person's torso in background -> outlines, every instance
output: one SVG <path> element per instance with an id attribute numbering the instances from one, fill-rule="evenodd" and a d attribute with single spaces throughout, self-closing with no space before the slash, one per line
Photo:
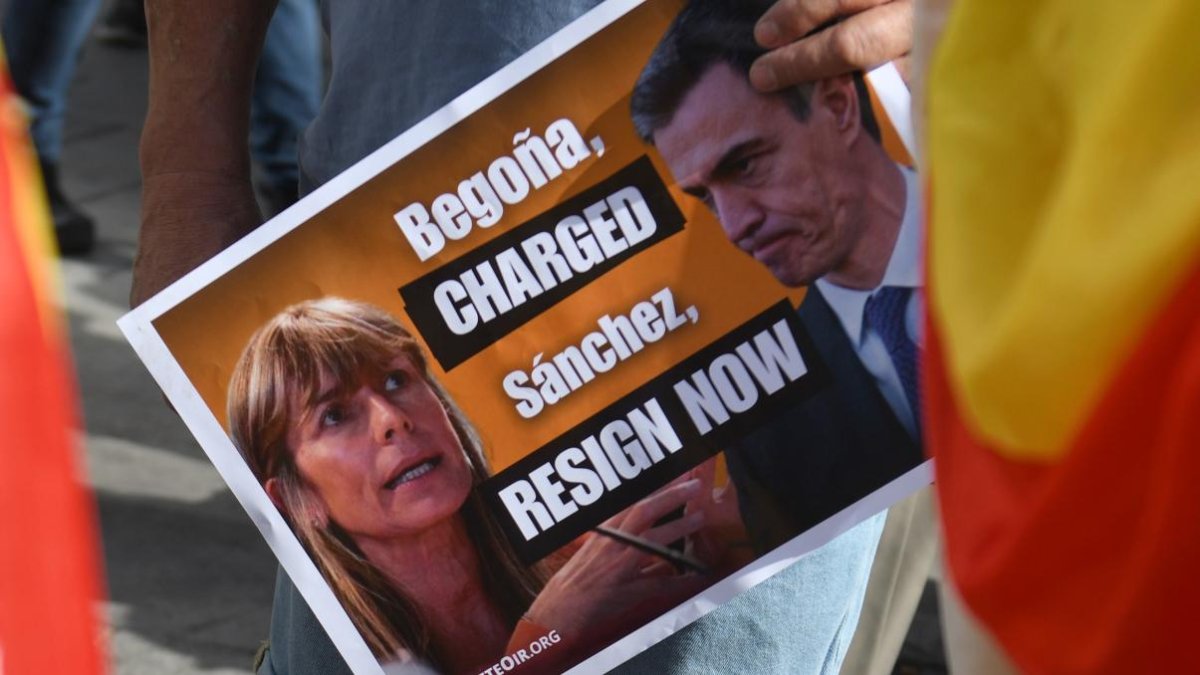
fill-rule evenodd
<path id="1" fill-rule="evenodd" d="M 330 38 L 332 69 L 328 91 L 318 116 L 303 137 L 300 150 L 302 192 L 308 192 L 333 177 L 522 54 L 594 6 L 601 0 L 441 0 L 434 2 L 411 0 L 322 0 L 323 19 Z"/>

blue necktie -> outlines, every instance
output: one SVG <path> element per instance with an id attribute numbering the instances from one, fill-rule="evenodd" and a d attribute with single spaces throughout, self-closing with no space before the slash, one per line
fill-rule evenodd
<path id="1" fill-rule="evenodd" d="M 906 330 L 906 310 L 912 289 L 891 286 L 881 288 L 868 299 L 864 311 L 867 326 L 875 331 L 881 337 L 899 377 L 914 418 L 919 436 L 921 411 L 918 389 L 916 347 Z"/>

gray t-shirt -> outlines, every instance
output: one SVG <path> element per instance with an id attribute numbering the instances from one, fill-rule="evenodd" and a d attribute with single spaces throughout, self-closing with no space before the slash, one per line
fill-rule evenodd
<path id="1" fill-rule="evenodd" d="M 522 54 L 600 2 L 597 0 L 322 0 L 323 20 L 331 42 L 332 68 L 328 91 L 318 116 L 302 138 L 299 156 L 304 193 L 319 186 Z"/>

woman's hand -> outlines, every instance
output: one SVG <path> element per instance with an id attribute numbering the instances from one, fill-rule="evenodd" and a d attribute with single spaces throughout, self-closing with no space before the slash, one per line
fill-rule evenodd
<path id="1" fill-rule="evenodd" d="M 609 537 L 592 534 L 569 561 L 552 577 L 525 615 L 529 620 L 543 627 L 556 630 L 567 639 L 601 640 L 612 631 L 624 626 L 635 626 L 659 612 L 698 592 L 710 580 L 694 574 L 681 575 L 655 557 Z M 695 533 L 706 525 L 706 514 L 698 509 L 658 526 L 654 523 L 701 495 L 703 487 L 701 480 L 687 479 L 667 486 L 607 521 L 604 525 L 664 546 Z"/>
<path id="2" fill-rule="evenodd" d="M 696 497 L 688 501 L 686 513 L 704 513 L 706 525 L 688 540 L 688 553 L 712 564 L 722 573 L 734 570 L 748 563 L 754 556 L 740 512 L 735 485 L 731 481 L 720 487 L 714 485 L 718 457 L 714 457 L 690 471 L 690 476 L 700 481 L 701 485 Z"/>

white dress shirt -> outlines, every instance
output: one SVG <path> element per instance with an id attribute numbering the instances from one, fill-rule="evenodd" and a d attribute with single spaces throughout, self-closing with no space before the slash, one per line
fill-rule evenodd
<path id="1" fill-rule="evenodd" d="M 887 286 L 909 288 L 913 290 L 905 309 L 905 327 L 909 337 L 919 349 L 923 347 L 921 324 L 922 313 L 920 256 L 922 240 L 918 185 L 917 177 L 911 169 L 900 166 L 906 185 L 906 202 L 899 233 L 880 286 L 870 290 L 848 289 L 821 278 L 816 284 L 836 315 L 866 370 L 873 376 L 879 389 L 901 423 L 915 439 L 917 426 L 914 412 L 907 399 L 902 383 L 881 336 L 872 328 L 864 329 L 864 311 L 868 299 L 881 288 Z"/>

